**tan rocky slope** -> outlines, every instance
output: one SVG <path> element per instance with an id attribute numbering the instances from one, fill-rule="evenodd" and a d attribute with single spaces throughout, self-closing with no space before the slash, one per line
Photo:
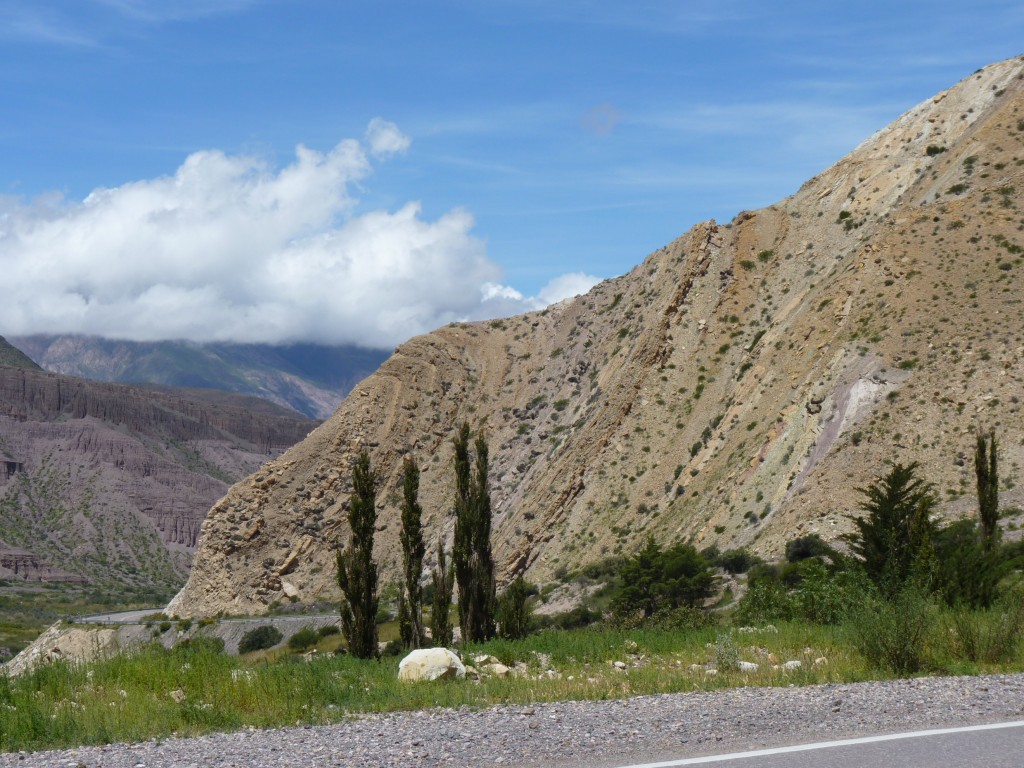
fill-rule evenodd
<path id="1" fill-rule="evenodd" d="M 334 598 L 334 549 L 348 538 L 344 518 L 350 462 L 360 447 L 368 448 L 381 475 L 377 552 L 385 580 L 396 573 L 400 458 L 411 451 L 423 465 L 421 495 L 430 536 L 451 536 L 451 434 L 463 418 L 486 430 L 491 448 L 495 554 L 502 581 L 519 570 L 535 581 L 638 546 L 647 536 L 775 553 L 793 536 L 817 531 L 830 540 L 848 529 L 857 494 L 891 459 L 918 460 L 941 496 L 941 511 L 956 516 L 973 509 L 971 453 L 976 427 L 995 426 L 1000 437 L 1004 504 L 1019 503 L 1024 363 L 1024 211 L 1024 61 L 1017 59 L 987 67 L 907 113 L 784 201 L 721 224 L 705 221 L 626 274 L 547 310 L 506 320 L 449 326 L 404 344 L 310 437 L 230 490 L 208 515 L 189 582 L 168 608 L 174 613 L 261 612 L 274 600 Z"/>

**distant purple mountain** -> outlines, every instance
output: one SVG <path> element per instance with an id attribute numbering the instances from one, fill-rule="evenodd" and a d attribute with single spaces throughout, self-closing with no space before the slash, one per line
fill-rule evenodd
<path id="1" fill-rule="evenodd" d="M 7 337 L 10 344 L 25 353 L 45 370 L 102 381 L 184 388 L 201 388 L 255 395 L 316 419 L 327 418 L 353 386 L 374 371 L 388 355 L 389 351 L 346 346 L 337 347 L 311 344 L 296 344 L 284 346 L 221 343 L 203 345 L 184 341 L 152 342 L 117 341 L 85 336 L 37 336 Z"/>

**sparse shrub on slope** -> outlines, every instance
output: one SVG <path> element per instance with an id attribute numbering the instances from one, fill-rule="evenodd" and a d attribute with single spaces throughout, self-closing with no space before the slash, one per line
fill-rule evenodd
<path id="1" fill-rule="evenodd" d="M 719 567 L 731 574 L 742 574 L 746 573 L 755 566 L 764 563 L 763 559 L 751 552 L 745 548 L 732 549 L 721 551 L 714 545 L 701 551 L 701 555 L 705 558 L 710 565 Z"/>
<path id="2" fill-rule="evenodd" d="M 834 563 L 838 564 L 843 556 L 833 547 L 827 543 L 817 534 L 810 534 L 793 539 L 786 544 L 785 554 L 787 562 L 794 563 L 812 557 L 827 557 Z"/>

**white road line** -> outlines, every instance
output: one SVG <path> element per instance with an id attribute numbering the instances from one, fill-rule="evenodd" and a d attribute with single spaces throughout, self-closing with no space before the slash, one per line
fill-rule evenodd
<path id="1" fill-rule="evenodd" d="M 774 755 L 846 746 L 967 732 L 1024 727 L 1024 720 L 981 725 L 916 731 L 893 734 L 805 744 L 792 746 L 690 758 L 660 762 L 646 763 L 623 766 L 619 768 L 673 768 L 677 766 L 687 766 Z"/>

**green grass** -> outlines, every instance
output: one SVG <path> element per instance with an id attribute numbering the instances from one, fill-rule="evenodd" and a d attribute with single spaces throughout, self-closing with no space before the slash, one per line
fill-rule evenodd
<path id="1" fill-rule="evenodd" d="M 486 651 L 509 665 L 525 662 L 529 674 L 517 678 L 413 684 L 397 681 L 397 656 L 370 662 L 324 652 L 309 661 L 278 651 L 239 659 L 201 645 L 167 650 L 154 644 L 112 659 L 79 666 L 57 663 L 12 680 L 0 677 L 0 751 L 29 750 L 199 734 L 216 730 L 338 722 L 359 713 L 442 707 L 483 707 L 496 704 L 619 698 L 632 695 L 719 689 L 747 685 L 775 686 L 857 681 L 892 677 L 889 672 L 871 667 L 857 651 L 846 628 L 783 622 L 776 632 L 732 633 L 741 658 L 762 665 L 756 673 L 729 672 L 710 675 L 690 667 L 713 661 L 716 638 L 730 629 L 718 626 L 699 630 L 636 630 L 594 629 L 540 632 L 520 641 L 497 641 L 463 650 L 464 658 Z M 1001 665 L 985 665 L 934 654 L 931 672 L 1015 671 L 1022 668 L 1020 655 Z M 768 653 L 779 663 L 799 659 L 803 667 L 789 672 L 772 668 Z M 321 652 L 336 646 L 337 636 L 320 640 Z M 614 661 L 625 662 L 626 670 L 615 669 Z"/>
<path id="2" fill-rule="evenodd" d="M 80 615 L 138 609 L 166 603 L 171 595 L 167 592 L 141 590 L 137 591 L 121 590 L 113 598 L 111 593 L 91 587 L 57 582 L 46 583 L 17 581 L 0 582 L 0 647 L 7 647 L 15 654 L 33 641 L 48 627 L 58 620 Z"/>

